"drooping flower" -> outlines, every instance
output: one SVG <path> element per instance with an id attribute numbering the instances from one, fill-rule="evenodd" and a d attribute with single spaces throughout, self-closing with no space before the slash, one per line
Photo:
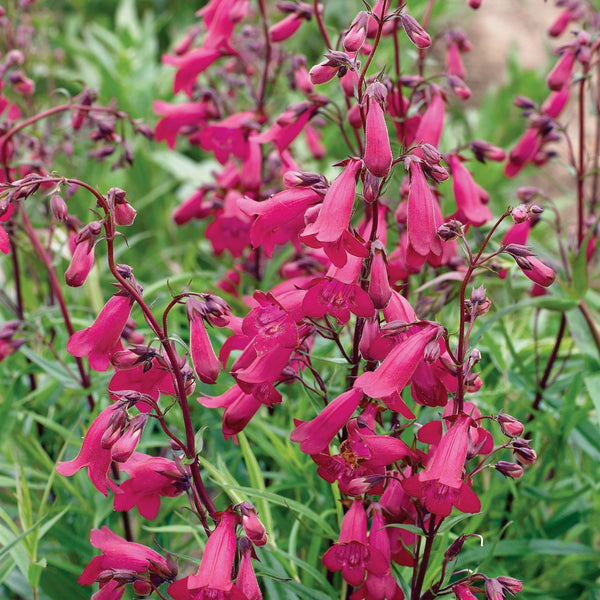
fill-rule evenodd
<path id="1" fill-rule="evenodd" d="M 469 449 L 470 434 L 469 429 L 473 424 L 472 419 L 464 413 L 457 417 L 452 425 L 443 436 L 427 462 L 425 470 L 404 480 L 402 485 L 407 493 L 421 500 L 428 511 L 441 517 L 447 517 L 454 506 L 463 512 L 474 513 L 479 511 L 481 506 L 479 499 L 464 479 L 463 472 Z"/>
<path id="2" fill-rule="evenodd" d="M 239 518 L 236 513 L 229 509 L 222 513 L 220 521 L 206 543 L 200 567 L 197 573 L 188 577 L 187 582 L 187 588 L 193 593 L 196 600 L 246 600 L 246 596 L 235 586 L 231 579 L 231 574 L 236 551 L 236 535 L 235 531 Z"/>
<path id="3" fill-rule="evenodd" d="M 303 240 L 310 237 L 321 243 L 335 243 L 339 241 L 349 225 L 355 198 L 356 178 L 359 171 L 363 164 L 361 160 L 351 159 L 346 165 L 344 170 L 332 184 L 325 195 L 318 217 L 314 222 L 307 226 L 301 236 Z"/>
<path id="4" fill-rule="evenodd" d="M 362 389 L 365 394 L 373 398 L 385 398 L 396 393 L 400 394 L 402 390 L 408 383 L 417 366 L 419 359 L 423 357 L 425 347 L 438 334 L 438 326 L 428 324 L 422 327 L 418 327 L 412 334 L 407 336 L 392 349 L 380 365 L 373 371 L 366 371 L 355 380 L 354 386 Z"/>
<path id="5" fill-rule="evenodd" d="M 187 478 L 178 468 L 174 461 L 166 458 L 150 456 L 142 453 L 134 452 L 127 461 L 121 464 L 121 470 L 131 477 L 119 485 L 114 497 L 114 509 L 118 511 L 128 511 L 135 506 L 143 517 L 150 520 L 154 520 L 158 513 L 161 497 L 173 497 L 183 494 L 188 484 Z"/>
<path id="6" fill-rule="evenodd" d="M 333 572 L 341 570 L 343 579 L 355 587 L 361 586 L 364 581 L 367 572 L 382 576 L 388 571 L 389 565 L 381 551 L 367 542 L 367 517 L 362 500 L 354 500 L 351 507 L 342 519 L 340 536 L 338 542 L 328 549 L 323 556 L 322 561 L 328 570 Z"/>
<path id="7" fill-rule="evenodd" d="M 438 203 L 431 190 L 423 172 L 421 164 L 415 160 L 410 160 L 410 177 L 408 201 L 407 227 L 409 248 L 424 261 L 429 255 L 440 256 L 442 252 L 442 243 L 436 232 L 441 224 L 441 213 Z"/>
<path id="8" fill-rule="evenodd" d="M 177 568 L 169 561 L 152 549 L 140 544 L 127 541 L 105 527 L 101 529 L 92 529 L 90 536 L 90 541 L 93 546 L 101 550 L 102 554 L 93 558 L 84 570 L 78 580 L 79 585 L 90 585 L 97 581 L 101 582 L 99 591 L 92 596 L 92 600 L 120 600 L 127 584 L 132 583 L 136 593 L 140 595 L 146 595 L 165 581 L 170 581 L 177 575 Z"/>
<path id="9" fill-rule="evenodd" d="M 395 578 L 391 571 L 391 551 L 389 537 L 386 527 L 387 524 L 383 515 L 381 506 L 376 503 L 372 505 L 372 522 L 369 534 L 369 548 L 378 550 L 381 554 L 387 567 L 386 571 L 382 576 L 368 571 L 366 579 L 362 586 L 350 596 L 350 600 L 404 600 L 404 595 Z"/>
<path id="10" fill-rule="evenodd" d="M 378 81 L 369 85 L 365 93 L 369 98 L 365 130 L 365 144 L 364 163 L 368 170 L 374 175 L 381 178 L 387 176 L 390 170 L 393 158 L 387 127 L 385 121 L 384 105 L 387 94 L 387 90 L 383 84 Z"/>
<path id="11" fill-rule="evenodd" d="M 249 600 L 262 600 L 262 594 L 260 590 L 252 564 L 252 556 L 253 552 L 252 545 L 248 539 L 241 537 L 239 540 L 239 544 L 241 555 L 240 565 L 236 582 L 236 586 L 244 595 Z"/>
<path id="12" fill-rule="evenodd" d="M 98 491 L 108 497 L 107 485 L 114 491 L 118 488 L 107 475 L 112 461 L 112 446 L 121 434 L 122 429 L 118 430 L 112 444 L 106 442 L 105 434 L 111 425 L 120 416 L 121 406 L 117 404 L 113 404 L 102 411 L 93 422 L 84 437 L 83 442 L 77 457 L 72 460 L 58 463 L 56 471 L 62 475 L 69 476 L 73 475 L 82 468 L 87 467 L 89 478 Z"/>
<path id="13" fill-rule="evenodd" d="M 72 355 L 78 357 L 88 356 L 90 367 L 97 371 L 105 371 L 109 368 L 111 355 L 122 348 L 120 338 L 122 332 L 129 318 L 132 303 L 132 299 L 127 295 L 117 294 L 111 297 L 99 314 L 95 322 L 89 327 L 73 334 L 70 338 L 66 350 Z"/>
<path id="14" fill-rule="evenodd" d="M 363 394 L 361 388 L 355 387 L 348 390 L 329 403 L 321 413 L 311 421 L 304 422 L 295 420 L 296 428 L 289 437 L 292 441 L 300 443 L 301 451 L 311 455 L 324 451 L 335 436 L 346 423 L 358 406 Z"/>

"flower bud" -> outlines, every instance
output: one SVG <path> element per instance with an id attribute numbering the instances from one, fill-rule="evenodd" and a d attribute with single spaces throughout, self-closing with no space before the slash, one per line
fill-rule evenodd
<path id="1" fill-rule="evenodd" d="M 264 526 L 259 519 L 255 508 L 249 502 L 243 502 L 238 507 L 242 515 L 242 524 L 244 531 L 253 544 L 257 546 L 261 546 L 267 544 L 267 534 Z"/>
<path id="2" fill-rule="evenodd" d="M 454 240 L 460 237 L 461 239 L 464 235 L 464 226 L 460 221 L 456 220 L 450 220 L 440 226 L 437 231 L 437 235 L 444 241 L 449 241 Z"/>
<path id="3" fill-rule="evenodd" d="M 512 446 L 514 454 L 518 462 L 525 465 L 529 465 L 534 463 L 537 459 L 537 455 L 535 451 L 531 448 L 528 440 L 521 438 L 517 438 L 512 441 Z"/>
<path id="4" fill-rule="evenodd" d="M 421 25 L 410 15 L 406 13 L 400 13 L 400 19 L 401 23 L 407 35 L 411 41 L 417 48 L 422 49 L 429 47 L 431 44 L 431 39 L 429 35 Z"/>
<path id="5" fill-rule="evenodd" d="M 127 412 L 124 406 L 117 408 L 113 411 L 105 430 L 101 438 L 101 448 L 108 449 L 112 448 L 122 435 L 127 424 Z"/>
<path id="6" fill-rule="evenodd" d="M 121 437 L 112 447 L 111 457 L 114 461 L 121 462 L 126 462 L 131 456 L 135 450 L 138 444 L 144 429 L 148 416 L 147 414 L 137 414 L 130 422 L 127 428 Z"/>
<path id="7" fill-rule="evenodd" d="M 500 472 L 503 476 L 515 479 L 519 479 L 523 475 L 524 471 L 522 466 L 516 463 L 512 463 L 507 461 L 498 461 L 493 467 Z"/>
<path id="8" fill-rule="evenodd" d="M 360 11 L 354 19 L 349 29 L 344 37 L 343 45 L 345 50 L 348 52 L 357 52 L 363 45 L 366 39 L 369 16 L 365 11 Z"/>
<path id="9" fill-rule="evenodd" d="M 524 428 L 523 424 L 515 418 L 510 415 L 504 413 L 500 413 L 496 419 L 501 428 L 503 434 L 512 437 L 519 437 L 523 434 Z"/>
<path id="10" fill-rule="evenodd" d="M 56 219 L 60 221 L 64 221 L 68 214 L 68 211 L 66 203 L 62 197 L 58 194 L 53 194 L 50 203 L 51 209 L 53 214 Z"/>

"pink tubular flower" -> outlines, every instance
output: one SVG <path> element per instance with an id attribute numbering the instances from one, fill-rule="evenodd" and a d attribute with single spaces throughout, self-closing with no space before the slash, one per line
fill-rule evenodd
<path id="1" fill-rule="evenodd" d="M 198 398 L 198 402 L 204 406 L 210 408 L 224 407 L 223 420 L 223 434 L 226 440 L 243 430 L 262 405 L 270 406 L 281 402 L 281 397 L 274 388 L 262 398 L 250 393 L 245 392 L 237 385 L 235 385 L 224 393 L 219 396 L 202 396 Z"/>
<path id="2" fill-rule="evenodd" d="M 93 600 L 119 600 L 123 595 L 126 584 L 132 583 L 136 593 L 140 595 L 146 595 L 152 592 L 153 586 L 157 587 L 165 581 L 171 581 L 176 575 L 177 569 L 171 562 L 153 550 L 140 544 L 128 541 L 111 532 L 106 526 L 101 529 L 92 529 L 90 536 L 90 541 L 93 546 L 101 550 L 102 554 L 93 558 L 84 570 L 78 580 L 79 585 L 90 585 L 97 581 L 100 581 L 100 590 L 92 596 Z"/>
<path id="3" fill-rule="evenodd" d="M 78 357 L 88 356 L 90 367 L 97 371 L 105 371 L 109 368 L 111 355 L 121 348 L 120 337 L 130 315 L 132 301 L 129 296 L 116 294 L 109 300 L 101 311 L 96 320 L 90 327 L 75 333 L 71 336 L 67 345 L 67 351 L 72 355 Z"/>
<path id="4" fill-rule="evenodd" d="M 220 121 L 203 128 L 200 132 L 197 139 L 201 148 L 208 152 L 213 152 L 220 164 L 225 165 L 231 155 L 244 160 L 248 154 L 249 150 L 249 144 L 248 139 L 252 131 L 257 128 L 252 112 L 247 111 L 234 114 Z"/>
<path id="5" fill-rule="evenodd" d="M 325 450 L 334 437 L 345 424 L 355 411 L 363 395 L 362 390 L 357 386 L 345 392 L 329 403 L 321 413 L 311 421 L 305 422 L 295 420 L 296 428 L 289 438 L 294 442 L 299 442 L 301 451 L 307 454 L 314 455 Z"/>
<path id="6" fill-rule="evenodd" d="M 410 176 L 407 225 L 409 246 L 417 255 L 426 258 L 430 253 L 438 257 L 442 252 L 442 245 L 436 231 L 441 224 L 439 220 L 440 215 L 439 206 L 428 184 L 422 169 L 422 165 L 413 159 L 410 163 Z"/>
<path id="7" fill-rule="evenodd" d="M 385 86 L 379 82 L 375 82 L 367 87 L 366 94 L 370 99 L 366 116 L 364 164 L 371 173 L 378 177 L 384 177 L 389 173 L 393 159 L 383 107 L 387 93 Z"/>
<path id="8" fill-rule="evenodd" d="M 373 398 L 384 398 L 396 393 L 400 394 L 402 390 L 408 383 L 417 366 L 419 359 L 423 357 L 425 347 L 436 335 L 439 327 L 428 324 L 423 327 L 416 328 L 413 334 L 408 336 L 394 347 L 375 371 L 366 371 L 356 379 L 354 386 L 363 390 L 365 394 Z"/>
<path id="9" fill-rule="evenodd" d="M 348 284 L 331 278 L 316 278 L 312 283 L 303 300 L 302 308 L 305 315 L 312 318 L 322 318 L 325 314 L 329 314 L 336 318 L 338 325 L 344 325 L 350 320 L 350 312 L 360 317 L 372 317 L 375 311 L 373 304 L 369 296 L 359 285 L 352 283 Z"/>
<path id="10" fill-rule="evenodd" d="M 481 188 L 475 183 L 471 174 L 465 167 L 459 155 L 455 154 L 448 154 L 446 158 L 452 172 L 453 190 L 457 208 L 456 218 L 465 225 L 470 224 L 479 227 L 492 218 L 492 214 L 490 210 L 483 201 L 484 197 L 481 192 Z"/>
<path id="11" fill-rule="evenodd" d="M 193 365 L 198 376 L 201 381 L 208 384 L 215 384 L 221 369 L 221 366 L 214 352 L 204 321 L 204 310 L 202 302 L 196 297 L 190 296 L 187 301 L 187 313 L 190 326 L 190 347 Z"/>
<path id="12" fill-rule="evenodd" d="M 267 542 L 267 534 L 264 526 L 258 517 L 255 507 L 247 502 L 243 502 L 239 505 L 239 509 L 242 516 L 242 525 L 245 533 L 250 541 L 256 546 L 264 546 Z"/>
<path id="13" fill-rule="evenodd" d="M 270 27 L 269 32 L 271 41 L 276 43 L 284 41 L 293 36 L 298 30 L 305 19 L 303 18 L 302 13 L 295 12 L 288 15 L 278 22 Z"/>
<path id="14" fill-rule="evenodd" d="M 463 512 L 474 513 L 480 511 L 480 501 L 467 482 L 463 481 L 463 471 L 469 448 L 470 435 L 469 430 L 473 423 L 470 417 L 464 414 L 458 416 L 454 423 L 443 436 L 433 453 L 429 458 L 425 470 L 405 480 L 402 485 L 408 494 L 421 500 L 428 511 L 442 517 L 447 517 L 454 506 Z"/>
<path id="15" fill-rule="evenodd" d="M 159 394 L 171 395 L 176 393 L 171 372 L 162 367 L 156 359 L 141 361 L 132 368 L 117 370 L 109 382 L 108 389 L 111 399 L 118 400 L 118 392 L 131 391 L 147 395 L 155 401 L 159 400 Z M 136 408 L 142 412 L 149 412 L 151 408 L 150 404 L 141 400 L 136 403 Z M 120 352 L 112 355 L 113 367 Z"/>
<path id="16" fill-rule="evenodd" d="M 539 150 L 541 145 L 537 129 L 529 128 L 523 135 L 509 154 L 509 159 L 505 167 L 504 172 L 505 176 L 510 178 L 516 176 L 528 162 L 532 160 Z"/>
<path id="17" fill-rule="evenodd" d="M 168 65 L 176 66 L 178 69 L 174 79 L 173 93 L 176 94 L 182 90 L 189 98 L 192 98 L 197 77 L 214 63 L 219 57 L 224 55 L 222 50 L 215 48 L 200 47 L 190 51 L 183 56 L 163 55 L 162 62 Z"/>
<path id="18" fill-rule="evenodd" d="M 535 283 L 543 287 L 548 287 L 555 281 L 555 274 L 553 269 L 542 262 L 534 256 L 529 256 L 525 258 L 517 260 L 517 262 L 523 273 L 526 276 Z"/>
<path id="19" fill-rule="evenodd" d="M 155 129 L 155 137 L 156 141 L 166 141 L 169 148 L 174 149 L 176 142 L 176 138 L 181 129 L 191 126 L 197 128 L 205 125 L 208 118 L 217 118 L 217 110 L 212 100 L 207 99 L 199 102 L 186 102 L 178 104 L 171 104 L 167 102 L 158 100 L 154 101 L 152 106 L 155 113 L 163 116 L 158 122 Z"/>
<path id="20" fill-rule="evenodd" d="M 229 509 L 222 513 L 220 522 L 207 541 L 200 567 L 197 573 L 188 577 L 187 588 L 193 592 L 195 600 L 246 600 L 246 596 L 238 590 L 231 580 L 231 573 L 236 551 L 236 529 L 239 519 L 238 515 Z"/>
<path id="21" fill-rule="evenodd" d="M 305 101 L 298 104 L 289 106 L 287 110 L 279 116 L 273 125 L 267 130 L 259 134 L 252 136 L 253 140 L 261 144 L 269 142 L 273 142 L 280 153 L 285 151 L 304 128 L 308 122 L 314 115 L 320 106 L 324 104 L 323 100 L 318 99 L 317 101 Z"/>
<path id="22" fill-rule="evenodd" d="M 438 87 L 431 86 L 431 99 L 427 108 L 420 120 L 411 143 L 422 144 L 429 144 L 438 149 L 444 124 L 445 110 L 444 101 Z M 418 148 L 416 154 L 420 156 Z"/>
<path id="23" fill-rule="evenodd" d="M 262 594 L 260 590 L 252 564 L 252 554 L 253 552 L 252 545 L 247 538 L 239 538 L 239 545 L 241 553 L 241 557 L 236 586 L 241 592 L 247 600 L 262 600 Z"/>
<path id="24" fill-rule="evenodd" d="M 344 170 L 332 184 L 324 197 L 322 206 L 316 221 L 306 227 L 301 237 L 314 237 L 319 243 L 332 243 L 337 242 L 348 228 L 354 202 L 356 186 L 356 177 L 363 164 L 361 160 L 351 159 L 346 166 Z"/>
<path id="25" fill-rule="evenodd" d="M 174 497 L 182 494 L 188 485 L 186 476 L 178 469 L 174 461 L 160 457 L 154 457 L 141 453 L 134 452 L 126 462 L 121 465 L 121 469 L 131 477 L 120 485 L 114 496 L 114 510 L 119 511 L 127 511 L 136 506 L 141 516 L 150 520 L 154 520 L 158 513 L 161 497 Z"/>
<path id="26" fill-rule="evenodd" d="M 547 77 L 546 81 L 549 88 L 554 91 L 560 90 L 565 86 L 569 84 L 571 79 L 575 60 L 575 52 L 566 49 L 562 54 L 554 67 Z"/>
<path id="27" fill-rule="evenodd" d="M 95 419 L 85 435 L 83 442 L 77 457 L 70 461 L 59 463 L 56 468 L 57 472 L 65 476 L 72 476 L 82 468 L 87 467 L 89 479 L 102 494 L 108 497 L 107 484 L 114 492 L 117 488 L 115 484 L 109 479 L 108 474 L 112 458 L 112 445 L 108 445 L 103 439 L 108 429 L 118 416 L 117 411 L 121 410 L 120 404 L 113 404 L 102 411 Z M 111 443 L 114 444 L 120 435 L 120 429 Z"/>
<path id="28" fill-rule="evenodd" d="M 323 554 L 322 562 L 328 570 L 333 572 L 341 570 L 343 579 L 355 587 L 361 586 L 367 573 L 383 576 L 390 567 L 380 550 L 367 544 L 367 517 L 362 500 L 354 500 L 352 506 L 344 516 L 342 522 L 339 540 Z"/>
<path id="29" fill-rule="evenodd" d="M 71 262 L 65 273 L 65 280 L 67 284 L 72 287 L 79 287 L 84 283 L 94 263 L 95 254 L 94 249 L 94 244 L 87 239 L 76 242 L 77 236 L 69 236 L 69 246 L 74 246 Z"/>
<path id="30" fill-rule="evenodd" d="M 356 591 L 350 596 L 350 600 L 404 600 L 404 595 L 395 578 L 391 571 L 391 553 L 389 537 L 386 527 L 387 524 L 383 515 L 381 506 L 378 504 L 372 504 L 372 522 L 369 534 L 369 548 L 378 550 L 384 559 L 384 563 L 387 567 L 386 571 L 382 576 L 368 571 L 366 579 L 362 587 Z"/>
<path id="31" fill-rule="evenodd" d="M 238 200 L 238 205 L 241 211 L 249 216 L 256 216 L 250 231 L 250 239 L 254 248 L 261 246 L 269 258 L 272 256 L 275 245 L 290 242 L 298 244 L 298 233 L 304 226 L 304 215 L 307 209 L 321 200 L 322 196 L 310 188 L 293 188 L 284 190 L 263 201 L 258 202 L 246 196 L 242 197 Z"/>

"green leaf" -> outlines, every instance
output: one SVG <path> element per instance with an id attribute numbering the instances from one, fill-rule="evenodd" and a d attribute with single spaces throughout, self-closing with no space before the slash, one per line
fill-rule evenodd
<path id="1" fill-rule="evenodd" d="M 250 484 L 255 490 L 265 491 L 266 487 L 261 468 L 248 442 L 246 435 L 242 431 L 238 435 L 238 440 L 248 472 Z M 269 535 L 269 540 L 272 545 L 276 545 L 274 537 L 274 533 L 275 529 L 269 503 L 262 499 L 257 507 L 260 517 Z"/>
<path id="2" fill-rule="evenodd" d="M 596 424 L 600 427 L 600 373 L 597 373 L 584 377 L 584 381 L 589 394 L 591 398 L 595 408 L 595 416 Z"/>

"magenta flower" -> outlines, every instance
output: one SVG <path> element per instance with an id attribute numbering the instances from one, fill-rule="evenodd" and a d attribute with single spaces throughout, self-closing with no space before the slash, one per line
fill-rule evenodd
<path id="1" fill-rule="evenodd" d="M 431 254 L 438 256 L 442 253 L 442 245 L 437 233 L 438 228 L 441 224 L 441 214 L 438 203 L 431 190 L 423 172 L 421 163 L 413 159 L 410 163 L 410 175 L 407 225 L 409 247 L 424 260 Z"/>
<path id="2" fill-rule="evenodd" d="M 148 361 L 140 362 L 132 368 L 116 370 L 108 385 L 108 389 L 111 399 L 116 400 L 120 397 L 117 392 L 132 391 L 149 396 L 156 402 L 160 394 L 171 395 L 176 394 L 174 386 L 172 374 L 160 365 L 156 358 Z M 151 405 L 141 399 L 137 402 L 136 407 L 141 412 L 148 412 L 152 409 Z M 112 358 L 113 365 L 120 353 L 115 353 Z"/>
<path id="3" fill-rule="evenodd" d="M 165 581 L 171 581 L 175 576 L 178 570 L 168 560 L 153 550 L 140 544 L 127 541 L 112 532 L 105 526 L 100 529 L 92 529 L 90 536 L 90 541 L 93 546 L 101 550 L 102 554 L 93 558 L 84 570 L 78 580 L 79 585 L 90 585 L 97 581 L 101 582 L 99 591 L 92 596 L 92 600 L 119 600 L 124 593 L 126 584 L 133 583 L 133 588 L 138 595 L 146 595 L 151 593 L 153 586 L 157 587 Z"/>
<path id="4" fill-rule="evenodd" d="M 244 392 L 238 385 L 234 385 L 230 389 L 219 396 L 202 396 L 197 399 L 199 403 L 206 407 L 211 408 L 224 407 L 223 420 L 223 434 L 226 439 L 242 431 L 262 405 L 270 406 L 281 402 L 281 395 L 270 385 L 268 391 L 263 397 L 249 393 Z"/>
<path id="5" fill-rule="evenodd" d="M 479 227 L 492 218 L 492 214 L 490 210 L 484 202 L 489 198 L 486 194 L 482 196 L 482 190 L 475 182 L 471 174 L 465 167 L 459 155 L 455 154 L 448 154 L 446 158 L 452 173 L 453 190 L 457 209 L 456 218 L 464 224 L 470 224 Z"/>
<path id="6" fill-rule="evenodd" d="M 388 531 L 386 528 L 386 523 L 380 504 L 372 504 L 372 522 L 369 534 L 369 548 L 379 551 L 384 560 L 384 565 L 388 567 L 383 575 L 376 574 L 372 572 L 368 572 L 364 584 L 350 596 L 350 600 L 404 600 L 404 595 L 395 578 L 391 571 L 391 551 Z"/>
<path id="7" fill-rule="evenodd" d="M 311 421 L 305 422 L 295 420 L 296 428 L 289 438 L 294 442 L 300 443 L 300 448 L 302 452 L 312 455 L 317 454 L 325 450 L 334 437 L 345 424 L 355 411 L 363 395 L 362 390 L 357 387 L 348 390 L 329 403 L 321 413 Z"/>
<path id="8" fill-rule="evenodd" d="M 361 160 L 351 159 L 346 165 L 344 170 L 332 184 L 324 197 L 322 207 L 316 220 L 306 227 L 301 237 L 314 237 L 319 243 L 334 243 L 340 240 L 343 233 L 347 231 L 354 203 L 356 183 L 356 177 L 363 164 Z"/>
<path id="9" fill-rule="evenodd" d="M 367 543 L 367 517 L 362 500 L 354 500 L 352 506 L 344 516 L 342 522 L 339 540 L 323 554 L 322 562 L 328 570 L 333 572 L 341 570 L 343 579 L 355 587 L 362 585 L 367 572 L 382 576 L 389 570 L 389 565 L 381 551 Z"/>
<path id="10" fill-rule="evenodd" d="M 443 436 L 432 455 L 428 460 L 425 470 L 406 479 L 402 485 L 408 494 L 421 500 L 428 511 L 441 517 L 447 517 L 454 506 L 463 512 L 474 513 L 480 511 L 480 501 L 476 495 L 471 489 L 469 483 L 463 480 L 463 472 L 469 448 L 470 433 L 469 429 L 473 424 L 471 418 L 463 414 L 458 416 L 454 423 Z"/>
<path id="11" fill-rule="evenodd" d="M 423 356 L 425 347 L 436 335 L 438 331 L 438 326 L 428 324 L 423 327 L 413 328 L 417 329 L 394 347 L 375 371 L 366 371 L 356 379 L 354 384 L 355 388 L 362 388 L 363 392 L 372 398 L 382 398 L 390 396 L 396 393 L 400 394 L 402 390 L 408 383 L 417 366 L 418 362 Z"/>
<path id="12" fill-rule="evenodd" d="M 176 137 L 183 128 L 191 127 L 196 128 L 203 127 L 206 123 L 207 119 L 218 117 L 217 109 L 212 100 L 208 98 L 198 102 L 186 102 L 178 104 L 171 104 L 164 101 L 157 100 L 153 102 L 153 109 L 155 113 L 164 116 L 158 122 L 155 129 L 155 137 L 156 141 L 166 141 L 169 148 L 174 149 L 176 142 Z"/>
<path id="13" fill-rule="evenodd" d="M 215 157 L 222 165 L 226 164 L 228 159 L 232 155 L 240 159 L 245 159 L 249 151 L 249 144 L 248 140 L 250 133 L 258 127 L 254 119 L 254 113 L 246 111 L 232 115 L 219 122 L 215 123 L 203 128 L 198 135 L 197 139 L 201 148 L 208 152 L 214 153 Z"/>
<path id="14" fill-rule="evenodd" d="M 81 448 L 76 458 L 70 461 L 59 463 L 56 468 L 57 473 L 67 476 L 72 476 L 82 468 L 87 467 L 89 478 L 98 491 L 108 497 L 107 484 L 111 490 L 116 491 L 117 487 L 108 476 L 110 465 L 112 461 L 112 446 L 102 442 L 109 425 L 119 416 L 117 412 L 123 409 L 120 404 L 113 404 L 102 411 L 95 419 L 85 435 Z M 120 430 L 112 443 L 114 444 L 120 435 Z"/>
<path id="15" fill-rule="evenodd" d="M 213 247 L 214 253 L 218 256 L 227 251 L 235 258 L 241 257 L 244 251 L 250 243 L 250 224 L 249 219 L 238 207 L 237 203 L 241 195 L 239 191 L 232 189 L 227 192 L 223 201 L 223 208 L 218 211 L 214 221 L 206 228 L 205 237 L 210 240 Z"/>
<path id="16" fill-rule="evenodd" d="M 366 118 L 364 164 L 371 173 L 379 178 L 384 177 L 389 173 L 393 158 L 383 107 L 387 93 L 385 86 L 380 82 L 376 82 L 367 86 L 366 95 L 370 98 Z"/>
<path id="17" fill-rule="evenodd" d="M 558 91 L 569 84 L 571 79 L 575 60 L 575 52 L 570 49 L 566 49 L 562 54 L 554 67 L 547 77 L 547 84 L 550 89 L 554 91 Z"/>
<path id="18" fill-rule="evenodd" d="M 239 544 L 241 552 L 241 558 L 236 582 L 236 586 L 244 595 L 247 600 L 262 600 L 262 594 L 260 590 L 252 564 L 252 556 L 253 552 L 252 545 L 247 538 L 239 538 Z"/>
<path id="19" fill-rule="evenodd" d="M 162 63 L 169 65 L 176 66 L 178 69 L 174 79 L 173 93 L 176 94 L 182 90 L 189 98 L 193 98 L 194 87 L 198 76 L 212 65 L 219 57 L 224 55 L 223 51 L 217 48 L 201 47 L 190 51 L 182 56 L 175 56 L 167 54 L 162 56 Z"/>
<path id="20" fill-rule="evenodd" d="M 97 371 L 106 371 L 110 365 L 110 357 L 117 351 L 122 349 L 120 337 L 130 315 L 132 300 L 128 295 L 116 294 L 109 300 L 101 311 L 96 320 L 90 327 L 75 333 L 71 336 L 67 345 L 67 351 L 72 355 L 78 357 L 88 356 L 90 367 Z"/>
<path id="21" fill-rule="evenodd" d="M 444 101 L 438 89 L 432 88 L 433 90 L 431 99 L 426 110 L 420 119 L 414 135 L 413 143 L 420 144 L 429 144 L 438 149 L 444 124 L 445 110 Z M 420 151 L 418 148 L 416 154 L 420 156 Z"/>
<path id="22" fill-rule="evenodd" d="M 302 304 L 302 308 L 305 315 L 312 318 L 322 318 L 326 313 L 336 318 L 338 326 L 344 325 L 350 320 L 350 312 L 360 317 L 372 317 L 375 311 L 371 297 L 355 283 L 344 283 L 335 279 L 325 277 L 315 279 L 306 293 Z"/>
<path id="23" fill-rule="evenodd" d="M 177 467 L 174 461 L 160 457 L 153 457 L 142 453 L 134 452 L 126 462 L 121 465 L 121 470 L 131 477 L 120 485 L 114 496 L 114 509 L 118 511 L 127 511 L 136 506 L 141 516 L 150 520 L 154 520 L 158 513 L 161 497 L 174 497 L 182 494 L 188 485 L 187 478 Z"/>
<path id="24" fill-rule="evenodd" d="M 253 248 L 262 247 L 269 258 L 272 256 L 276 244 L 284 244 L 290 241 L 298 246 L 298 234 L 304 227 L 304 214 L 309 207 L 321 201 L 322 196 L 310 188 L 293 188 L 284 190 L 263 201 L 256 201 L 245 195 L 238 199 L 238 205 L 242 212 L 250 216 L 256 216 L 250 231 L 250 238 Z"/>
<path id="25" fill-rule="evenodd" d="M 285 112 L 280 115 L 272 126 L 267 130 L 259 134 L 253 135 L 251 139 L 261 144 L 269 142 L 273 142 L 280 153 L 284 152 L 302 131 L 308 122 L 315 114 L 320 106 L 319 102 L 315 103 L 307 101 L 298 104 L 290 106 Z"/>
<path id="26" fill-rule="evenodd" d="M 208 335 L 204 321 L 204 317 L 205 311 L 202 303 L 197 297 L 190 296 L 187 301 L 187 313 L 190 326 L 190 350 L 195 371 L 201 381 L 208 384 L 212 384 L 216 383 L 221 367 L 212 347 L 212 344 Z"/>
<path id="27" fill-rule="evenodd" d="M 247 600 L 245 595 L 234 585 L 231 579 L 231 574 L 236 551 L 236 527 L 240 517 L 229 509 L 222 513 L 220 522 L 207 541 L 199 571 L 194 575 L 190 575 L 187 580 L 187 587 L 193 594 L 194 600 Z"/>
<path id="28" fill-rule="evenodd" d="M 69 235 L 69 245 L 72 252 L 72 259 L 65 273 L 65 280 L 67 284 L 72 287 L 79 287 L 84 283 L 94 263 L 95 254 L 93 241 L 85 239 L 77 241 L 77 234 Z"/>

